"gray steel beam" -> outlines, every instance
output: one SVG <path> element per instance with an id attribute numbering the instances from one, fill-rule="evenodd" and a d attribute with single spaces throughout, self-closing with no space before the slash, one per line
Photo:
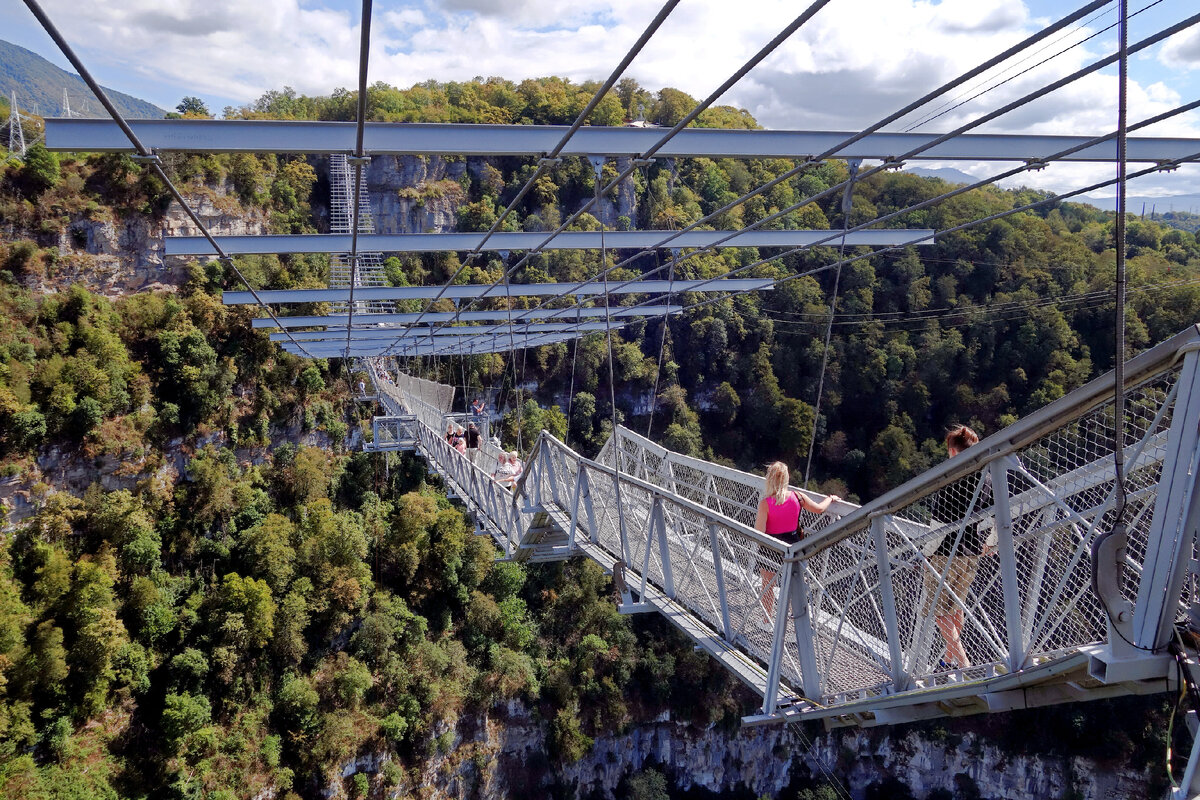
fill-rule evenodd
<path id="1" fill-rule="evenodd" d="M 409 343 L 397 343 L 392 340 L 373 342 L 352 343 L 348 350 L 349 357 L 367 357 L 387 355 L 406 356 L 448 353 L 463 354 L 504 352 L 512 348 L 526 348 L 566 341 L 586 335 L 582 333 L 564 333 L 560 334 L 545 334 L 527 337 L 515 336 L 511 339 L 507 336 L 498 336 L 486 341 L 475 337 L 466 337 L 466 341 L 453 337 L 444 337 L 429 343 L 413 341 Z M 302 351 L 298 345 L 287 342 L 282 344 L 283 349 L 294 354 L 321 358 L 342 357 L 348 354 L 345 340 L 306 343 Z"/>
<path id="2" fill-rule="evenodd" d="M 423 326 L 415 328 L 404 327 L 386 328 L 355 328 L 349 332 L 351 341 L 380 340 L 404 341 L 426 339 L 432 336 L 439 338 L 474 336 L 489 333 L 507 337 L 507 331 L 497 331 L 495 326 L 469 325 L 433 328 Z M 529 336 L 553 333 L 604 331 L 610 326 L 605 322 L 590 322 L 586 323 L 512 325 L 515 334 Z M 309 341 L 336 340 L 344 343 L 347 339 L 347 330 L 343 327 L 327 329 L 323 331 L 283 332 L 269 334 L 271 341 Z"/>
<path id="3" fill-rule="evenodd" d="M 397 343 L 391 340 L 360 342 L 352 342 L 349 349 L 350 355 L 363 357 L 376 354 L 410 355 L 449 351 L 486 353 L 506 351 L 511 347 L 522 348 L 570 340 L 585 334 L 572 334 L 546 335 L 508 340 L 507 337 L 498 337 L 489 341 L 478 341 L 468 342 L 452 338 L 440 339 L 430 344 L 413 340 Z M 343 339 L 306 344 L 301 351 L 300 346 L 287 343 L 281 343 L 289 352 L 306 353 L 321 357 L 346 354 L 347 346 Z"/>
<path id="4" fill-rule="evenodd" d="M 144 145 L 158 151 L 307 153 L 352 152 L 355 146 L 355 123 L 257 120 L 138 120 L 129 123 Z M 541 156 L 556 146 L 567 128 L 558 126 L 367 123 L 364 147 L 366 154 L 445 154 L 490 156 Z M 685 128 L 656 152 L 662 158 L 693 156 L 763 158 L 767 157 L 800 158 L 826 151 L 854 135 L 850 132 L 746 130 Z M 976 134 L 959 136 L 920 154 L 913 160 L 1037 161 L 1089 140 L 1092 136 L 1050 136 L 1015 134 Z M 114 122 L 97 119 L 47 119 L 46 147 L 60 151 L 132 152 L 132 146 Z M 662 129 L 589 126 L 579 129 L 562 150 L 560 156 L 632 156 L 646 151 L 662 139 Z M 940 136 L 934 133 L 873 133 L 833 154 L 839 158 L 885 159 L 916 149 Z M 1153 162 L 1195 158 L 1200 149 L 1199 139 L 1134 137 L 1128 139 L 1128 160 Z M 1115 161 L 1116 141 L 1111 139 L 1065 157 L 1067 161 Z"/>
<path id="5" fill-rule="evenodd" d="M 354 321 L 355 326 L 364 328 L 375 325 L 404 325 L 423 321 L 431 324 L 457 322 L 482 322 L 487 321 L 520 323 L 529 320 L 541 320 L 552 316 L 558 321 L 569 321 L 574 318 L 602 318 L 606 316 L 606 310 L 600 306 L 572 310 L 564 316 L 561 309 L 550 308 L 529 310 L 522 309 L 483 311 L 414 313 L 355 314 Z M 612 318 L 653 317 L 681 313 L 685 307 L 681 305 L 649 305 L 633 307 L 615 307 L 608 310 Z M 336 315 L 281 317 L 277 318 L 284 328 L 347 325 L 349 317 L 345 313 Z M 252 319 L 252 327 L 256 329 L 277 327 L 275 319 L 265 317 Z"/>
<path id="6" fill-rule="evenodd" d="M 430 299 L 440 296 L 444 299 L 524 297 L 616 294 L 675 293 L 695 291 L 716 292 L 764 291 L 775 287 L 772 279 L 714 279 L 710 280 L 647 280 L 631 282 L 623 285 L 614 283 L 607 286 L 602 282 L 489 285 L 478 284 L 470 285 L 403 287 L 361 287 L 354 290 L 356 301 Z M 226 291 L 223 296 L 224 305 L 253 305 L 259 302 L 278 303 L 350 302 L 350 289 L 293 289 L 289 290 L 259 290 L 256 297 L 248 291 Z"/>
<path id="7" fill-rule="evenodd" d="M 511 232 L 494 234 L 484 243 L 484 232 L 460 233 L 358 234 L 359 250 L 363 252 L 465 252 L 480 249 L 488 251 L 532 251 L 547 239 L 545 232 Z M 306 235 L 270 235 L 218 236 L 215 240 L 227 254 L 345 253 L 351 250 L 351 234 L 310 234 Z M 669 245 L 670 249 L 708 247 L 735 232 L 695 230 L 680 234 L 665 230 L 605 231 L 604 244 L 610 249 L 652 249 L 665 239 L 674 236 Z M 803 247 L 822 241 L 832 245 L 840 244 L 841 238 L 828 242 L 838 232 L 827 230 L 752 230 L 732 236 L 719 247 Z M 852 232 L 846 236 L 846 245 L 887 247 L 911 244 L 926 246 L 934 244 L 932 229 L 881 229 Z M 202 236 L 180 236 L 165 238 L 165 254 L 173 256 L 195 255 L 212 256 L 218 255 L 210 242 Z M 543 250 L 600 249 L 602 234 L 598 231 L 572 231 L 558 234 Z"/>

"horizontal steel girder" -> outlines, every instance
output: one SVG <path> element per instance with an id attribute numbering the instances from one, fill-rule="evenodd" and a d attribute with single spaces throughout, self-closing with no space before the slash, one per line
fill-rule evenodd
<path id="1" fill-rule="evenodd" d="M 132 130 L 147 147 L 159 151 L 309 153 L 351 152 L 355 149 L 356 123 L 258 120 L 131 120 Z M 366 123 L 364 149 L 367 154 L 453 154 L 487 156 L 538 156 L 553 150 L 568 128 L 555 126 Z M 661 158 L 692 156 L 762 158 L 767 157 L 800 158 L 824 152 L 854 135 L 850 132 L 745 130 L 685 128 L 656 153 Z M 1013 134 L 969 134 L 953 138 L 914 157 L 921 160 L 1014 161 L 1039 160 L 1089 140 L 1093 136 L 1052 136 Z M 133 152 L 132 145 L 113 121 L 99 119 L 47 119 L 46 143 L 49 150 Z M 577 130 L 560 153 L 564 156 L 604 155 L 629 156 L 646 152 L 662 138 L 666 129 L 590 126 Z M 939 137 L 934 133 L 873 133 L 834 153 L 839 158 L 884 159 L 899 156 Z M 1128 139 L 1128 160 L 1156 162 L 1193 157 L 1200 149 L 1199 139 L 1132 137 Z M 1067 161 L 1115 161 L 1116 142 L 1109 140 L 1063 158 Z"/>
<path id="2" fill-rule="evenodd" d="M 242 305 L 264 303 L 303 303 L 389 300 L 434 299 L 440 297 L 447 299 L 525 297 L 652 293 L 765 291 L 775 287 L 772 279 L 713 279 L 709 280 L 645 280 L 622 283 L 614 281 L 606 285 L 601 282 L 492 285 L 488 284 L 406 287 L 366 287 L 353 289 L 353 299 L 350 289 L 316 289 L 258 290 L 258 300 L 250 291 L 226 291 L 223 296 L 224 305 Z"/>
<path id="3" fill-rule="evenodd" d="M 579 309 L 524 309 L 483 311 L 412 313 L 356 313 L 353 322 L 356 326 L 400 325 L 424 322 L 431 324 L 457 322 L 480 322 L 487 321 L 521 323 L 528 320 L 540 320 L 552 317 L 559 321 L 588 318 L 606 317 L 606 309 L 599 306 Z M 649 305 L 634 307 L 615 307 L 607 310 L 607 314 L 613 318 L 652 317 L 681 313 L 685 307 L 681 305 Z M 322 316 L 277 317 L 283 328 L 347 325 L 351 323 L 347 313 Z M 256 329 L 280 327 L 272 317 L 252 319 L 252 327 Z"/>
<path id="4" fill-rule="evenodd" d="M 350 333 L 351 341 L 387 339 L 398 341 L 427 339 L 431 336 L 438 338 L 476 336 L 483 334 L 493 334 L 508 337 L 507 325 L 501 323 L 504 327 L 498 331 L 495 325 L 476 325 L 433 328 L 422 326 L 418 328 L 405 327 L 353 329 Z M 534 335 L 571 332 L 592 332 L 606 330 L 609 326 L 604 322 L 589 322 L 585 323 L 554 324 L 512 325 L 515 334 Z M 279 332 L 270 334 L 271 341 L 310 341 L 329 340 L 346 342 L 348 333 L 344 328 L 319 331 L 291 332 Z"/>
<path id="5" fill-rule="evenodd" d="M 803 247 L 820 242 L 833 246 L 841 243 L 841 235 L 835 230 L 756 230 L 739 233 L 732 231 L 691 231 L 680 234 L 667 230 L 638 230 L 634 231 L 608 231 L 603 234 L 603 243 L 608 249 L 689 248 L 706 248 L 727 237 L 719 247 Z M 517 232 L 495 233 L 483 244 L 484 232 L 463 233 L 359 234 L 357 247 L 359 252 L 463 252 L 481 249 L 487 251 L 526 251 L 538 248 L 547 238 L 546 232 Z M 349 253 L 352 246 L 351 234 L 216 236 L 217 244 L 229 254 Z M 846 235 L 845 245 L 889 247 L 910 244 L 933 245 L 935 231 L 928 229 L 881 229 L 852 232 Z M 558 233 L 542 250 L 597 249 L 601 248 L 601 233 L 596 231 Z M 165 238 L 165 255 L 218 255 L 212 245 L 202 236 L 181 236 Z"/>
<path id="6" fill-rule="evenodd" d="M 351 342 L 348 351 L 349 357 L 367 357 L 387 355 L 403 356 L 441 354 L 478 354 L 499 352 L 562 342 L 581 337 L 585 333 L 564 333 L 555 335 L 547 334 L 527 337 L 515 336 L 511 340 L 507 335 L 488 338 L 476 338 L 466 341 L 457 338 L 439 339 L 432 342 L 422 342 L 414 341 L 398 343 L 391 341 L 369 342 Z M 347 353 L 346 341 L 342 340 L 335 342 L 322 342 L 295 344 L 288 342 L 282 344 L 283 349 L 295 354 L 321 358 L 344 357 Z"/>

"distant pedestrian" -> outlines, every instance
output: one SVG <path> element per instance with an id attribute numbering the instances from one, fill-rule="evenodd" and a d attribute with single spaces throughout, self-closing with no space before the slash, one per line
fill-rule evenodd
<path id="1" fill-rule="evenodd" d="M 476 416 L 483 416 L 485 412 L 485 405 L 482 399 L 477 397 L 473 401 L 471 405 L 471 413 Z"/>
<path id="2" fill-rule="evenodd" d="M 766 475 L 764 497 L 759 502 L 754 526 L 756 530 L 776 538 L 789 545 L 798 542 L 802 537 L 800 522 L 801 512 L 806 509 L 815 514 L 824 513 L 832 503 L 841 499 L 836 495 L 828 495 L 824 500 L 817 502 L 800 493 L 789 490 L 790 475 L 786 465 L 778 461 L 769 466 Z M 762 567 L 759 572 L 762 578 L 762 599 L 767 616 L 772 617 L 774 610 L 774 592 L 768 588 L 776 577 L 776 572 Z"/>
<path id="3" fill-rule="evenodd" d="M 498 458 L 498 465 L 492 476 L 495 481 L 506 488 L 512 488 L 517 476 L 517 473 L 514 465 L 510 463 L 509 454 L 502 451 Z"/>
<path id="4" fill-rule="evenodd" d="M 476 463 L 479 450 L 481 437 L 478 429 L 474 422 L 470 422 L 468 426 L 466 434 L 466 447 L 468 456 L 472 463 Z"/>
<path id="5" fill-rule="evenodd" d="M 366 392 L 366 385 L 364 380 L 360 379 L 358 382 L 358 390 L 360 396 L 365 396 Z"/>

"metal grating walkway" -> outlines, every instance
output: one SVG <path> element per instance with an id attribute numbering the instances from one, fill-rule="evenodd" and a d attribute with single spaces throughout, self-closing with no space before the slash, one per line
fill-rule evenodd
<path id="1" fill-rule="evenodd" d="M 375 380 L 390 415 L 410 414 L 416 446 L 510 559 L 536 562 L 584 555 L 611 569 L 621 560 L 628 589 L 621 610 L 660 612 L 764 698 L 752 723 L 819 717 L 831 724 L 868 725 L 1168 689 L 1173 661 L 1162 650 L 1196 580 L 1196 448 L 1200 422 L 1200 326 L 1184 332 L 1128 363 L 1123 447 L 1127 465 L 1129 541 L 1123 555 L 1121 595 L 1108 603 L 1128 603 L 1132 622 L 1123 634 L 1145 652 L 1115 638 L 1091 582 L 1091 547 L 1112 521 L 1114 501 L 1112 455 L 1116 440 L 1110 377 L 1092 382 L 862 508 L 840 502 L 825 516 L 808 518 L 809 537 L 789 548 L 751 528 L 763 479 L 667 450 L 621 427 L 593 461 L 543 431 L 514 493 L 490 480 L 494 454 L 485 452 L 475 465 L 452 449 L 441 435 L 454 388 L 406 376 Z M 979 558 L 974 580 L 956 594 L 933 550 L 947 537 L 959 541 L 969 526 L 977 526 L 995 550 Z M 931 609 L 949 601 L 964 617 L 963 641 L 973 665 L 956 669 L 937 668 L 942 646 Z M 771 594 L 784 599 L 768 613 L 761 585 L 766 570 Z M 935 522 L 936 508 L 962 508 L 961 519 Z"/>

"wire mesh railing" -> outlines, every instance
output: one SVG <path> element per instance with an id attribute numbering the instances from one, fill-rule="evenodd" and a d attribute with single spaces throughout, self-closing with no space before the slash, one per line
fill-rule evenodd
<path id="1" fill-rule="evenodd" d="M 1009 673 L 1107 640 L 1107 617 L 1091 586 L 1091 546 L 1115 521 L 1116 490 L 1112 462 L 1119 438 L 1127 466 L 1125 522 L 1129 532 L 1122 593 L 1132 604 L 1137 595 L 1182 369 L 1178 343 L 1144 354 L 1125 391 L 1125 417 L 1118 436 L 1110 379 L 1100 379 L 984 441 L 931 472 L 899 488 L 795 547 L 808 589 L 821 701 L 838 702 Z"/>
<path id="2" fill-rule="evenodd" d="M 809 536 L 790 546 L 751 527 L 764 482 L 760 477 L 674 453 L 619 426 L 594 461 L 583 457 L 546 432 L 540 434 L 514 495 L 491 479 L 486 469 L 459 455 L 440 433 L 453 389 L 406 376 L 380 389 L 399 397 L 421 423 L 417 439 L 510 555 L 539 545 L 531 533 L 553 523 L 564 535 L 548 558 L 583 552 L 607 567 L 623 562 L 625 582 L 639 601 L 663 612 L 763 695 L 765 715 L 808 699 L 824 708 L 981 681 L 1074 654 L 1108 640 L 1108 619 L 1091 586 L 1092 545 L 1115 521 L 1114 449 L 1120 442 L 1127 466 L 1125 522 L 1129 531 L 1121 593 L 1130 604 L 1138 600 L 1163 471 L 1176 468 L 1170 438 L 1200 415 L 1191 399 L 1186 424 L 1178 422 L 1180 396 L 1200 397 L 1200 370 L 1195 352 L 1200 331 L 1191 330 L 1128 363 L 1123 424 L 1115 425 L 1111 388 L 1103 378 L 1081 388 L 863 507 L 838 502 L 822 517 L 805 518 Z"/>

